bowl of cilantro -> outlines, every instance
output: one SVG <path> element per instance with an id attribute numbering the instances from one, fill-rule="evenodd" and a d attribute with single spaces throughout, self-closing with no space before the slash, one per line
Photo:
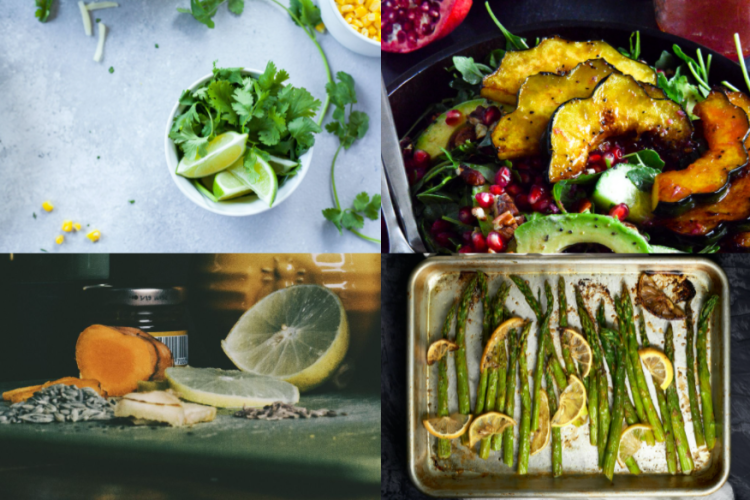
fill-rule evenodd
<path id="1" fill-rule="evenodd" d="M 167 167 L 176 185 L 185 196 L 198 205 L 215 213 L 231 216 L 246 216 L 260 213 L 278 205 L 290 196 L 302 182 L 311 162 L 315 135 L 322 129 L 313 119 L 322 105 L 308 91 L 285 83 L 290 77 L 286 71 L 277 69 L 273 62 L 269 62 L 264 71 L 242 68 L 217 68 L 215 64 L 212 73 L 200 79 L 183 92 L 168 118 L 165 143 Z"/>

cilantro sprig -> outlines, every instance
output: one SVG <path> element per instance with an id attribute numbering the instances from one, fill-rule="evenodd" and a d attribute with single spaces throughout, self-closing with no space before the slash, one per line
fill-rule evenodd
<path id="1" fill-rule="evenodd" d="M 365 235 L 357 230 L 364 228 L 364 217 L 374 221 L 379 218 L 381 202 L 381 195 L 376 194 L 371 197 L 365 192 L 359 193 L 354 199 L 351 207 L 342 208 L 337 192 L 335 180 L 335 169 L 336 161 L 342 149 L 347 150 L 358 140 L 364 137 L 369 128 L 369 118 L 366 113 L 352 109 L 357 100 L 354 79 L 348 74 L 344 72 L 338 72 L 336 76 L 339 82 L 326 84 L 326 91 L 335 108 L 332 116 L 333 120 L 326 125 L 326 130 L 339 138 L 339 144 L 331 164 L 331 181 L 333 197 L 335 206 L 322 211 L 324 217 L 335 225 L 341 234 L 345 228 L 363 239 L 380 244 L 380 240 Z"/>
<path id="2" fill-rule="evenodd" d="M 263 73 L 256 78 L 243 73 L 241 68 L 217 68 L 214 62 L 213 76 L 206 84 L 194 91 L 184 91 L 179 101 L 186 109 L 175 117 L 169 136 L 180 148 L 184 156 L 190 159 L 207 154 L 207 147 L 211 139 L 225 132 L 232 131 L 248 134 L 247 147 L 258 156 L 277 155 L 296 160 L 314 145 L 316 135 L 322 128 L 312 119 L 322 104 L 306 90 L 286 84 L 289 74 L 284 70 L 279 70 L 273 62 L 269 62 Z M 286 175 L 294 175 L 295 170 Z"/>
<path id="3" fill-rule="evenodd" d="M 40 22 L 45 23 L 49 17 L 54 0 L 36 0 L 35 5 L 37 8 L 35 12 L 35 16 Z"/>

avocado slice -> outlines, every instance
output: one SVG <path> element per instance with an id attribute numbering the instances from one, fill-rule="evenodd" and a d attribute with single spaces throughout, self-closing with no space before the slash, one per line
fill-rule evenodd
<path id="1" fill-rule="evenodd" d="M 415 144 L 415 149 L 422 150 L 428 153 L 432 160 L 442 154 L 441 148 L 448 149 L 449 142 L 454 133 L 466 123 L 469 114 L 475 110 L 478 106 L 489 106 L 494 104 L 490 103 L 484 99 L 476 99 L 460 103 L 449 111 L 455 110 L 460 111 L 462 115 L 455 125 L 451 126 L 446 123 L 446 119 L 447 111 L 436 118 L 420 135 Z"/>
<path id="2" fill-rule="evenodd" d="M 609 248 L 616 253 L 652 253 L 652 248 L 643 236 L 634 229 L 627 226 L 615 218 L 599 214 L 583 213 L 569 214 L 565 214 L 540 217 L 521 225 L 515 232 L 516 248 L 516 253 L 560 253 L 566 248 L 573 245 L 583 243 L 593 243 L 600 244 Z"/>
<path id="3" fill-rule="evenodd" d="M 592 195 L 592 200 L 601 212 L 607 212 L 613 207 L 624 202 L 629 208 L 628 222 L 639 224 L 652 217 L 652 208 L 651 193 L 639 190 L 630 180 L 627 176 L 628 172 L 641 167 L 624 163 L 621 163 L 609 169 L 600 176 L 598 180 Z"/>

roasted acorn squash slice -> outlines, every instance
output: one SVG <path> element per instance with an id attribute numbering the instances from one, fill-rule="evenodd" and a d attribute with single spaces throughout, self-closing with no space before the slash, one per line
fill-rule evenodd
<path id="1" fill-rule="evenodd" d="M 682 236 L 699 237 L 709 237 L 720 231 L 723 226 L 730 223 L 750 220 L 750 166 L 746 166 L 732 181 L 726 195 L 718 202 L 693 208 L 677 216 L 662 221 L 664 227 Z M 740 92 L 732 92 L 726 94 L 730 102 L 743 109 L 746 115 L 750 117 L 750 97 Z M 746 149 L 750 149 L 750 133 L 745 138 L 744 144 Z"/>
<path id="2" fill-rule="evenodd" d="M 667 148 L 682 148 L 692 135 L 692 126 L 688 117 L 680 105 L 668 99 L 654 98 L 631 76 L 614 73 L 600 81 L 590 98 L 573 99 L 562 105 L 555 111 L 547 127 L 546 138 L 550 159 L 548 174 L 551 183 L 574 178 L 585 170 L 590 152 L 610 138 L 627 134 L 650 134 Z M 652 89 L 652 94 L 659 95 Z"/>
<path id="3" fill-rule="evenodd" d="M 544 72 L 559 74 L 569 71 L 582 62 L 594 59 L 604 59 L 621 72 L 633 76 L 636 80 L 647 83 L 656 84 L 656 72 L 647 65 L 626 57 L 604 41 L 573 42 L 556 36 L 544 39 L 536 46 L 527 50 L 506 52 L 497 70 L 484 78 L 481 93 L 483 97 L 506 104 L 515 105 L 517 101 L 517 93 L 527 77 Z"/>
<path id="4" fill-rule="evenodd" d="M 716 201 L 722 196 L 729 184 L 731 174 L 748 164 L 748 156 L 744 143 L 748 130 L 749 123 L 747 114 L 740 108 L 734 105 L 721 90 L 716 90 L 711 92 L 707 98 L 694 107 L 693 113 L 700 118 L 704 136 L 708 145 L 708 150 L 696 161 L 684 169 L 664 172 L 656 176 L 652 193 L 653 205 L 657 214 L 677 214 L 689 209 L 699 201 L 710 203 Z"/>
<path id="5" fill-rule="evenodd" d="M 540 154 L 542 150 L 541 140 L 552 115 L 559 106 L 571 99 L 589 97 L 599 82 L 611 73 L 620 73 L 603 59 L 595 59 L 581 63 L 564 76 L 551 73 L 541 73 L 528 77 L 519 90 L 517 108 L 511 113 L 502 117 L 492 132 L 492 141 L 497 150 L 498 158 L 502 160 L 518 158 Z M 643 84 L 644 88 L 651 97 L 665 98 L 662 90 L 650 84 Z"/>

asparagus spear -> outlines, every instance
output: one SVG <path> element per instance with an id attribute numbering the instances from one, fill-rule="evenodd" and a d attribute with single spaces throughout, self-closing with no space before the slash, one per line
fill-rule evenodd
<path id="1" fill-rule="evenodd" d="M 438 416 L 444 417 L 449 415 L 449 411 L 448 404 L 449 400 L 448 395 L 448 364 L 447 355 L 440 360 L 438 367 Z M 455 316 L 457 305 L 455 301 L 447 314 L 442 330 L 442 338 L 447 339 Z M 451 444 L 449 439 L 438 439 L 438 451 L 437 453 L 439 458 L 446 458 L 450 457 L 451 451 Z"/>
<path id="2" fill-rule="evenodd" d="M 667 389 L 666 392 L 668 407 L 670 414 L 672 428 L 674 432 L 674 437 L 681 468 L 684 474 L 691 474 L 694 465 L 686 434 L 678 396 L 676 388 L 676 381 L 673 381 Z M 665 333 L 665 353 L 671 362 L 674 363 L 674 347 L 672 326 L 670 322 Z"/>
<path id="3" fill-rule="evenodd" d="M 499 352 L 499 362 L 496 393 L 496 401 L 494 407 L 499 411 L 503 411 L 505 407 L 508 355 L 506 351 L 506 347 L 508 340 L 502 345 L 498 346 Z M 504 281 L 500 287 L 496 295 L 493 306 L 493 329 L 495 329 L 504 321 L 510 318 L 510 314 L 504 307 L 504 303 L 511 287 Z M 502 444 L 501 436 L 496 435 L 491 438 L 491 449 L 495 451 L 500 451 Z"/>
<path id="4" fill-rule="evenodd" d="M 487 290 L 488 286 L 486 276 L 483 272 L 479 272 L 477 282 L 479 293 L 483 303 L 483 317 L 482 332 L 483 344 L 486 344 L 491 332 L 491 299 Z M 487 386 L 489 374 L 489 370 L 481 371 L 477 391 L 476 402 L 474 411 L 474 415 L 477 416 L 483 413 L 485 408 L 485 400 L 487 392 Z"/>
<path id="5" fill-rule="evenodd" d="M 640 393 L 637 389 L 635 374 L 633 365 L 629 356 L 626 356 L 626 366 L 627 378 L 634 406 L 638 419 L 642 423 L 647 423 L 649 422 L 644 409 Z M 615 300 L 615 307 L 618 318 L 619 340 L 621 346 L 627 346 L 628 328 L 623 307 L 623 297 L 618 296 Z M 655 442 L 654 437 L 652 432 L 646 434 L 646 441 L 649 446 L 653 446 Z"/>
<path id="6" fill-rule="evenodd" d="M 557 477 L 561 476 L 563 472 L 562 453 L 562 445 L 561 428 L 557 427 L 551 428 L 552 438 L 552 462 L 553 476 Z M 545 371 L 545 375 L 546 389 L 549 403 L 550 415 L 554 415 L 557 410 L 557 400 L 554 389 L 550 366 L 548 361 Z"/>
<path id="7" fill-rule="evenodd" d="M 499 377 L 498 368 L 493 368 L 489 370 L 487 394 L 487 405 L 486 412 L 495 411 L 496 394 L 497 388 L 497 381 Z M 485 460 L 489 458 L 491 446 L 491 437 L 481 439 L 479 457 Z"/>
<path id="8" fill-rule="evenodd" d="M 627 286 L 624 282 L 622 292 L 622 307 L 627 327 L 627 347 L 629 356 L 631 360 L 636 381 L 637 390 L 639 391 L 643 405 L 648 421 L 652 427 L 655 439 L 659 442 L 663 442 L 665 438 L 662 424 L 657 413 L 648 388 L 638 352 L 638 348 L 633 320 L 633 313 L 632 304 Z"/>
<path id="9" fill-rule="evenodd" d="M 559 317 L 559 331 L 562 332 L 562 330 L 568 326 L 567 315 L 567 302 L 565 290 L 565 283 L 564 278 L 560 275 L 558 282 Z M 575 364 L 570 353 L 569 347 L 561 341 L 562 354 L 566 369 L 568 374 L 578 374 Z"/>
<path id="10" fill-rule="evenodd" d="M 687 332 L 686 339 L 686 354 L 688 391 L 691 415 L 696 443 L 696 447 L 700 448 L 706 444 L 704 434 L 698 393 L 696 387 L 695 360 L 695 351 L 693 313 L 691 305 L 692 300 L 687 300 L 685 309 L 686 317 L 685 323 Z"/>
<path id="11" fill-rule="evenodd" d="M 605 383 L 605 392 L 608 384 L 605 376 L 603 381 L 599 375 L 599 369 L 602 364 L 601 355 L 593 322 L 585 305 L 580 288 L 575 286 L 575 294 L 578 313 L 581 323 L 583 332 L 590 345 L 593 359 L 592 368 L 588 376 L 589 423 L 590 427 L 590 443 L 595 446 L 598 446 L 599 419 L 601 406 L 599 402 L 601 395 L 599 388 L 600 384 Z"/>
<path id="12" fill-rule="evenodd" d="M 665 438 L 666 456 L 668 468 L 670 474 L 677 474 L 677 466 L 674 437 L 671 423 L 671 419 L 665 395 L 661 387 L 655 384 L 656 393 L 664 428 Z M 643 312 L 641 312 L 639 325 L 642 343 L 644 347 L 650 347 L 650 342 L 646 331 L 645 318 Z"/>
<path id="13" fill-rule="evenodd" d="M 549 331 L 546 332 L 545 351 L 551 360 L 551 364 L 555 381 L 561 391 L 567 386 L 567 378 L 558 359 Z M 510 278 L 516 285 L 524 296 L 525 299 L 535 314 L 540 325 L 544 318 L 539 301 L 534 297 L 533 293 L 527 283 L 521 277 L 511 274 Z"/>
<path id="14" fill-rule="evenodd" d="M 712 295 L 707 300 L 700 312 L 698 322 L 698 329 L 696 339 L 696 348 L 698 364 L 698 371 L 700 391 L 703 414 L 703 421 L 705 432 L 706 447 L 711 451 L 715 445 L 716 439 L 716 432 L 711 389 L 710 378 L 710 374 L 707 353 L 708 355 L 707 335 L 709 328 L 711 316 L 718 300 L 718 295 Z"/>
<path id="15" fill-rule="evenodd" d="M 468 371 L 466 357 L 466 348 L 465 337 L 467 317 L 478 281 L 480 272 L 469 281 L 462 294 L 460 303 L 457 314 L 456 338 L 455 341 L 458 346 L 458 349 L 455 354 L 455 361 L 457 381 L 457 389 L 459 413 L 469 415 L 471 411 Z"/>
<path id="16" fill-rule="evenodd" d="M 615 464 L 618 456 L 620 440 L 620 436 L 622 429 L 624 413 L 624 402 L 627 397 L 625 382 L 627 353 L 625 348 L 621 345 L 616 351 L 616 369 L 614 379 L 614 383 L 615 393 L 612 416 L 602 468 L 605 475 L 610 481 L 613 479 Z"/>
<path id="17" fill-rule="evenodd" d="M 554 296 L 551 288 L 549 284 L 545 281 L 545 291 L 547 302 L 547 308 L 544 319 L 541 324 L 538 339 L 538 345 L 533 386 L 534 402 L 531 424 L 531 430 L 535 432 L 539 427 L 539 406 L 538 395 L 541 388 L 541 384 L 543 373 L 543 368 L 545 357 L 545 344 L 548 336 L 550 319 L 554 308 Z"/>
<path id="18" fill-rule="evenodd" d="M 600 326 L 599 334 L 605 361 L 609 367 L 610 374 L 614 374 L 616 368 L 615 347 L 618 343 L 617 333 L 608 328 Z M 624 400 L 624 413 L 626 422 L 630 425 L 636 424 L 640 421 L 636 411 L 626 393 Z"/>
<path id="19" fill-rule="evenodd" d="M 531 321 L 523 327 L 519 341 L 520 346 L 519 359 L 519 371 L 521 394 L 521 419 L 519 435 L 519 458 L 518 473 L 522 475 L 527 474 L 531 440 L 530 434 L 531 418 L 531 400 L 528 376 L 528 366 L 526 349 L 527 345 L 527 340 L 531 327 Z"/>
<path id="20" fill-rule="evenodd" d="M 515 329 L 508 334 L 509 347 L 511 351 L 507 372 L 506 397 L 505 414 L 512 417 L 515 411 L 515 393 L 516 371 L 516 364 L 519 354 L 519 345 Z M 513 462 L 514 440 L 513 428 L 509 427 L 504 430 L 503 437 L 503 458 L 506 465 L 512 466 Z"/>

